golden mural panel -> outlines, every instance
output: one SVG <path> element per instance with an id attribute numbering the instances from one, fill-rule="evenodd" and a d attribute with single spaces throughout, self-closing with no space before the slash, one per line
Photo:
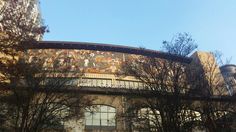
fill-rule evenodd
<path id="1" fill-rule="evenodd" d="M 46 71 L 47 70 L 54 69 L 59 70 L 82 71 L 90 73 L 112 74 L 116 73 L 120 69 L 123 62 L 130 58 L 135 58 L 139 57 L 137 55 L 127 54 L 115 52 L 97 51 L 91 50 L 79 50 L 59 49 L 31 49 L 33 50 L 28 50 L 26 57 L 26 58 L 29 62 L 36 61 L 43 61 L 43 65 Z"/>

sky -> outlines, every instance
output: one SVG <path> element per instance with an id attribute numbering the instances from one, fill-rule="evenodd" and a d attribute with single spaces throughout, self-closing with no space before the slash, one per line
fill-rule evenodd
<path id="1" fill-rule="evenodd" d="M 203 51 L 213 51 L 217 50 L 223 53 L 223 60 L 232 57 L 231 63 L 236 65 L 236 0 L 41 0 L 40 3 L 42 17 L 45 25 L 49 27 L 50 32 L 44 35 L 44 40 L 67 41 L 104 43 L 123 45 L 137 47 L 144 47 L 148 49 L 161 50 L 162 42 L 165 40 L 170 41 L 175 34 L 185 32 L 190 34 L 198 45 L 198 50 Z"/>

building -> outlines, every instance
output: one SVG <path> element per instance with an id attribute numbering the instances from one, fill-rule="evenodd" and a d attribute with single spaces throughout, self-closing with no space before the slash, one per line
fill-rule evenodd
<path id="1" fill-rule="evenodd" d="M 72 72 L 84 71 L 83 76 L 74 76 L 72 79 L 72 85 L 76 87 L 78 91 L 86 94 L 91 97 L 95 98 L 93 103 L 95 107 L 94 111 L 89 110 L 84 112 L 85 118 L 81 120 L 73 120 L 64 123 L 65 127 L 68 131 L 81 132 L 85 131 L 90 132 L 95 132 L 126 131 L 129 126 L 126 122 L 126 117 L 118 117 L 123 114 L 128 105 L 127 98 L 131 94 L 136 94 L 134 93 L 130 93 L 130 90 L 144 89 L 145 84 L 133 76 L 117 76 L 117 72 L 121 70 L 122 65 L 125 61 L 135 59 L 141 56 L 153 57 L 187 64 L 192 70 L 199 69 L 205 73 L 204 79 L 215 85 L 226 82 L 226 87 L 224 95 L 233 95 L 235 92 L 233 82 L 234 82 L 235 66 L 233 65 L 227 65 L 220 68 L 217 65 L 212 54 L 204 52 L 196 52 L 190 57 L 182 57 L 153 50 L 143 49 L 130 47 L 105 44 L 78 42 L 63 42 L 43 41 L 31 46 L 26 55 L 27 60 L 31 62 L 40 59 L 44 61 L 45 70 L 50 70 L 54 68 L 60 70 L 64 70 Z M 41 20 L 39 4 L 39 0 L 11 0 L 7 2 L 0 0 L 0 11 L 6 6 L 15 5 L 15 8 L 20 8 L 19 3 L 23 5 L 25 12 L 28 12 L 27 19 L 32 21 L 36 26 L 40 26 L 42 21 Z M 212 89 L 212 95 L 217 96 L 220 94 L 217 89 Z M 203 89 L 200 93 L 200 95 L 206 95 L 209 93 Z M 214 80 L 212 80 L 212 75 L 207 74 L 208 71 L 212 71 Z M 0 32 L 0 37 L 5 34 Z M 40 36 L 36 39 L 40 40 Z"/>
<path id="2" fill-rule="evenodd" d="M 236 85 L 235 87 L 236 83 L 236 79 L 235 81 L 236 77 L 235 79 L 236 75 L 235 77 L 236 73 L 236 65 L 228 64 L 226 65 L 225 65 L 221 67 L 220 68 L 222 74 L 224 78 L 227 85 L 227 89 L 228 89 L 230 95 L 234 95 L 236 91 Z"/>
<path id="3" fill-rule="evenodd" d="M 8 24 L 7 25 L 11 24 L 11 27 L 14 27 L 15 31 L 13 32 L 19 32 L 21 29 L 23 24 L 27 25 L 28 24 L 29 26 L 29 23 L 33 23 L 35 25 L 31 28 L 41 27 L 42 23 L 42 21 L 40 9 L 39 4 L 39 0 L 0 0 L 0 20 L 9 19 L 12 21 L 15 19 L 18 20 L 20 19 L 22 23 L 22 24 L 16 25 L 16 23 L 14 26 L 14 22 L 6 23 Z M 2 22 L 0 22 L 0 37 L 7 37 L 6 33 L 6 29 L 4 29 L 4 21 Z M 35 37 L 37 38 L 35 39 L 39 40 L 43 37 L 39 35 Z M 10 16 L 11 18 L 9 18 Z M 9 30 L 8 28 L 7 30 Z M 4 15 L 5 14 L 7 15 Z M 6 17 L 8 18 L 5 18 Z"/>
<path id="4" fill-rule="evenodd" d="M 29 15 L 28 18 L 33 20 L 36 24 L 37 21 L 41 21 L 41 17 L 39 5 L 39 1 L 37 0 L 10 0 L 6 1 L 4 0 L 0 0 L 0 11 L 7 7 L 8 6 L 14 7 L 15 5 L 15 8 L 19 8 L 23 7 L 26 12 L 28 12 Z"/>
<path id="5" fill-rule="evenodd" d="M 44 61 L 45 70 L 55 69 L 62 70 L 68 70 L 71 72 L 78 72 L 84 71 L 83 76 L 77 76 L 72 78 L 72 85 L 77 87 L 78 92 L 86 93 L 89 96 L 96 98 L 93 103 L 96 108 L 94 111 L 85 111 L 85 119 L 81 120 L 75 120 L 65 123 L 66 129 L 69 131 L 74 131 L 78 132 L 86 131 L 90 132 L 105 131 L 126 131 L 128 126 L 124 118 L 117 118 L 118 116 L 125 112 L 127 104 L 126 97 L 129 96 L 131 90 L 141 89 L 145 87 L 144 84 L 134 77 L 132 76 L 117 76 L 117 72 L 119 72 L 123 63 L 128 60 L 136 59 L 140 56 L 148 56 L 187 64 L 194 69 L 198 68 L 202 69 L 205 73 L 209 70 L 213 72 L 214 76 L 218 81 L 209 80 L 209 75 L 205 74 L 205 80 L 211 81 L 216 85 L 224 80 L 218 66 L 215 62 L 214 58 L 211 53 L 203 52 L 196 52 L 190 57 L 184 57 L 173 55 L 158 51 L 131 47 L 96 43 L 74 42 L 44 41 L 42 41 L 37 44 L 31 45 L 31 46 L 26 55 L 27 60 L 31 62 L 39 59 Z M 218 90 L 213 90 L 213 96 L 219 96 Z M 226 90 L 223 95 L 231 94 L 231 92 Z"/>

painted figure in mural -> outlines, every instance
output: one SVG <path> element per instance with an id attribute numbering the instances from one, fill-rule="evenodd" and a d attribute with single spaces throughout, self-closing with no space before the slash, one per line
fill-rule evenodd
<path id="1" fill-rule="evenodd" d="M 84 60 L 84 67 L 88 67 L 89 61 L 87 58 Z"/>
<path id="2" fill-rule="evenodd" d="M 113 74 L 114 73 L 116 72 L 117 68 L 114 63 L 110 66 L 110 69 Z"/>

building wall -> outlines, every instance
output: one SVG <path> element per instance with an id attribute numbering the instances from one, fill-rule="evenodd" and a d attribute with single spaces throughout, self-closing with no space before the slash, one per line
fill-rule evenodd
<path id="1" fill-rule="evenodd" d="M 210 89 L 205 89 L 201 90 L 206 92 L 202 93 L 202 94 L 221 95 L 227 95 L 229 94 L 225 86 L 225 84 L 224 79 L 222 75 L 219 67 L 217 63 L 213 54 L 208 52 L 203 52 L 197 51 L 199 52 L 195 52 L 191 57 L 193 60 L 190 65 L 191 69 L 196 72 L 196 75 L 200 73 L 199 72 L 203 75 L 201 77 L 206 80 L 208 86 L 203 87 L 206 88 L 208 87 Z M 210 90 L 210 94 L 209 92 Z"/>
<path id="2" fill-rule="evenodd" d="M 63 49 L 35 49 L 33 50 L 29 50 L 26 55 L 26 59 L 31 62 L 36 61 L 44 61 L 44 70 L 53 70 L 51 69 L 63 70 L 71 72 L 79 72 L 84 71 L 83 77 L 75 76 L 78 78 L 77 82 L 82 79 L 90 79 L 90 81 L 82 82 L 83 85 L 76 84 L 78 88 L 86 86 L 86 88 L 92 89 L 96 91 L 96 87 L 103 89 L 103 94 L 86 93 L 88 94 L 86 95 L 94 99 L 93 104 L 96 105 L 103 105 L 110 106 L 116 109 L 116 126 L 114 130 L 99 129 L 87 130 L 86 125 L 86 119 L 77 120 L 73 120 L 65 123 L 67 130 L 71 132 L 78 131 L 84 132 L 85 131 L 99 132 L 114 131 L 122 132 L 127 130 L 127 124 L 125 124 L 125 120 L 122 116 L 125 111 L 127 105 L 133 105 L 126 102 L 126 97 L 119 95 L 110 95 L 106 88 L 113 88 L 117 92 L 121 85 L 116 85 L 118 81 L 126 81 L 127 83 L 138 81 L 133 77 L 122 76 L 121 78 L 117 77 L 115 73 L 118 72 L 123 62 L 127 60 L 127 58 L 133 57 L 135 59 L 139 58 L 137 55 L 127 54 L 112 52 L 108 52 L 89 50 L 79 50 L 73 49 L 69 50 Z M 200 69 L 203 73 L 205 81 L 206 80 L 212 91 L 212 95 L 218 95 L 223 94 L 217 89 L 218 84 L 223 83 L 224 80 L 216 63 L 213 55 L 209 53 L 203 52 L 197 52 L 192 55 L 192 62 L 189 66 L 194 69 Z M 98 86 L 96 80 L 109 80 L 112 82 L 104 85 L 104 81 L 100 81 Z M 136 84 L 132 84 L 131 88 L 135 88 Z"/>
<path id="3" fill-rule="evenodd" d="M 9 1 L 0 0 L 0 11 L 4 6 L 8 6 L 12 7 L 17 8 L 23 7 L 28 13 L 29 14 L 28 18 L 33 20 L 36 24 L 40 22 L 41 21 L 40 10 L 39 5 L 39 1 L 37 0 L 7 0 Z"/>
<path id="4" fill-rule="evenodd" d="M 23 18 L 19 18 L 23 20 L 24 19 L 25 23 L 30 22 L 32 22 L 36 28 L 42 26 L 42 21 L 40 9 L 39 4 L 39 0 L 0 0 L 0 14 L 3 14 L 5 9 L 11 9 L 15 10 L 10 13 L 14 14 L 12 16 L 22 13 L 24 18 Z M 0 38 L 3 37 L 8 37 L 9 35 L 4 32 L 3 26 L 0 22 Z M 35 39 L 37 40 L 41 40 L 42 38 L 42 36 L 41 35 L 37 35 Z M 13 25 L 15 26 L 14 28 L 19 28 L 18 25 Z M 16 31 L 18 30 L 21 31 L 18 29 Z"/>
<path id="5" fill-rule="evenodd" d="M 82 118 L 84 119 L 76 120 L 72 120 L 65 123 L 65 127 L 68 132 L 105 132 L 121 132 L 125 131 L 124 120 L 121 116 L 124 112 L 124 100 L 123 102 L 124 97 L 122 96 L 101 95 L 95 95 L 89 94 L 91 95 L 87 95 L 88 97 L 93 99 L 94 100 L 93 103 L 94 106 L 99 105 L 101 105 L 113 107 L 116 109 L 116 125 L 114 129 L 110 130 L 111 129 L 105 130 L 107 129 L 101 126 L 100 129 L 93 129 L 93 130 L 86 128 L 86 117 Z"/>
<path id="6" fill-rule="evenodd" d="M 227 90 L 228 90 L 230 95 L 234 95 L 236 92 L 236 77 L 235 79 L 236 75 L 236 65 L 232 65 L 228 64 L 226 65 L 225 65 L 221 67 L 220 68 L 221 72 L 223 76 L 227 86 Z"/>

